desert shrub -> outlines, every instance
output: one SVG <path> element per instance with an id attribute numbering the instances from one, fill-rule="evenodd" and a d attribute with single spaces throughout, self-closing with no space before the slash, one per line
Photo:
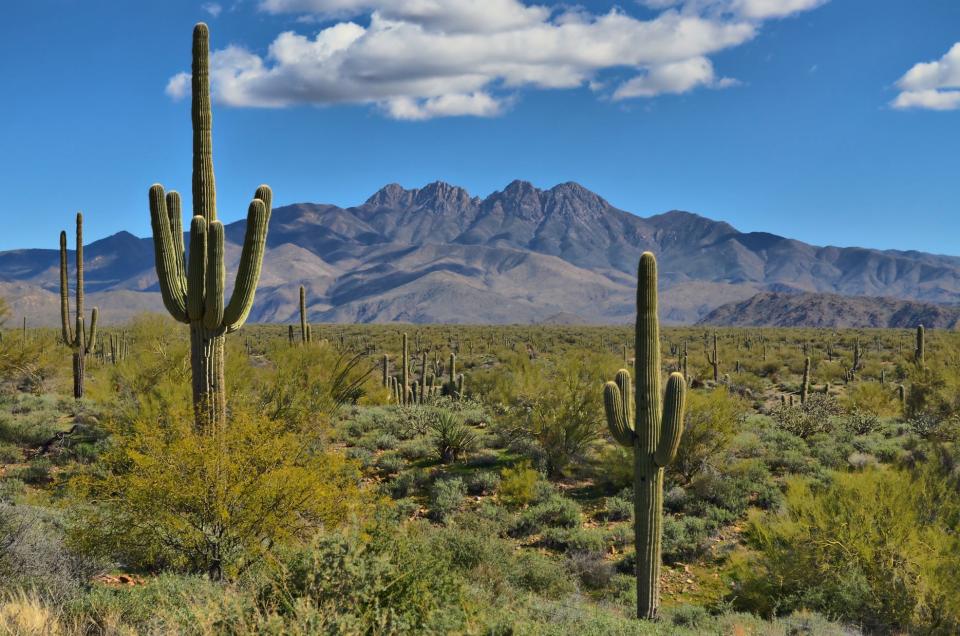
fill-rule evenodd
<path id="1" fill-rule="evenodd" d="M 521 512 L 510 528 L 511 536 L 524 536 L 539 533 L 548 527 L 571 528 L 579 526 L 581 514 L 580 506 L 576 502 L 558 495 L 554 495 L 546 500 Z"/>
<path id="2" fill-rule="evenodd" d="M 692 391 L 688 392 L 683 434 L 680 441 L 675 461 L 667 467 L 667 472 L 675 476 L 683 483 L 688 483 L 700 472 L 715 465 L 716 461 L 728 447 L 746 412 L 746 407 L 742 400 L 730 394 L 724 386 L 707 392 Z"/>
<path id="3" fill-rule="evenodd" d="M 602 553 L 606 547 L 605 536 L 602 530 L 594 528 L 587 529 L 577 526 L 575 527 L 549 527 L 544 529 L 540 542 L 542 546 L 558 551 L 576 553 Z"/>
<path id="4" fill-rule="evenodd" d="M 855 407 L 843 416 L 842 423 L 843 429 L 852 435 L 867 435 L 879 429 L 880 424 L 879 417 L 871 411 L 862 410 L 858 407 Z"/>
<path id="5" fill-rule="evenodd" d="M 10 464 L 11 463 L 16 463 L 22 460 L 23 455 L 21 450 L 16 444 L 2 443 L 0 446 L 0 463 Z"/>
<path id="6" fill-rule="evenodd" d="M 73 545 L 88 552 L 112 557 L 131 565 L 148 568 L 168 567 L 178 571 L 207 574 L 215 578 L 237 575 L 278 546 L 305 538 L 318 526 L 332 527 L 363 509 L 357 469 L 338 454 L 306 451 L 303 436 L 290 432 L 286 423 L 233 408 L 228 426 L 209 434 L 196 431 L 189 399 L 184 399 L 176 409 L 172 404 L 161 414 L 144 402 L 144 409 L 133 419 L 120 418 L 109 423 L 114 442 L 95 467 L 83 472 L 74 482 L 74 493 L 97 504 L 80 508 L 72 532 Z"/>
<path id="7" fill-rule="evenodd" d="M 958 541 L 953 529 L 960 518 L 960 496 L 957 488 L 956 457 L 942 453 L 911 471 L 870 469 L 855 473 L 834 473 L 828 486 L 819 490 L 800 478 L 789 479 L 783 514 L 751 514 L 746 535 L 757 553 L 734 563 L 735 605 L 766 614 L 808 607 L 880 632 L 897 631 L 933 633 L 955 633 L 960 627 L 960 581 L 957 556 Z"/>
<path id="8" fill-rule="evenodd" d="M 522 551 L 516 558 L 516 567 L 511 574 L 510 580 L 513 585 L 521 589 L 536 593 L 549 598 L 558 598 L 569 594 L 574 588 L 569 574 L 559 562 L 545 555 L 530 551 Z"/>
<path id="9" fill-rule="evenodd" d="M 881 384 L 877 382 L 856 382 L 848 387 L 843 400 L 843 404 L 849 411 L 877 418 L 887 416 L 895 416 L 901 414 L 901 408 L 895 386 L 888 384 Z"/>
<path id="10" fill-rule="evenodd" d="M 496 490 L 500 480 L 499 475 L 490 471 L 479 471 L 469 476 L 467 480 L 467 492 L 472 495 L 490 495 Z"/>
<path id="11" fill-rule="evenodd" d="M 32 460 L 24 467 L 17 470 L 12 476 L 19 479 L 26 484 L 37 486 L 41 486 L 50 482 L 52 478 L 51 475 L 52 462 L 43 456 Z"/>
<path id="12" fill-rule="evenodd" d="M 612 490 L 618 490 L 632 486 L 634 474 L 633 457 L 633 450 L 616 443 L 610 443 L 602 446 L 591 466 L 593 474 L 598 483 Z"/>
<path id="13" fill-rule="evenodd" d="M 449 411 L 445 410 L 438 412 L 430 424 L 430 428 L 434 450 L 441 462 L 448 463 L 456 460 L 463 455 L 475 448 L 477 444 L 477 436 L 473 429 L 463 423 L 462 419 L 457 415 Z"/>
<path id="14" fill-rule="evenodd" d="M 634 510 L 634 504 L 632 500 L 632 490 L 628 493 L 622 493 L 617 496 L 606 498 L 605 503 L 604 517 L 610 521 L 626 521 L 632 519 Z"/>
<path id="15" fill-rule="evenodd" d="M 379 456 L 376 460 L 376 465 L 378 468 L 386 473 L 391 474 L 397 473 L 405 467 L 405 462 L 402 456 L 398 453 L 394 451 L 389 451 Z"/>
<path id="16" fill-rule="evenodd" d="M 456 477 L 452 478 L 438 479 L 434 484 L 430 493 L 430 507 L 431 517 L 440 522 L 445 521 L 462 506 L 466 490 L 466 488 L 461 478 Z"/>
<path id="17" fill-rule="evenodd" d="M 545 468 L 550 476 L 559 476 L 574 461 L 582 461 L 591 445 L 600 438 L 603 430 L 601 410 L 596 407 L 600 403 L 602 386 L 595 374 L 582 359 L 568 357 L 559 362 L 557 368 L 551 371 L 537 392 L 530 394 L 522 408 L 516 410 L 516 416 L 513 423 L 513 437 L 533 440 L 542 451 L 546 462 Z"/>
<path id="18" fill-rule="evenodd" d="M 88 583 L 90 578 L 104 566 L 102 562 L 85 556 L 69 548 L 64 542 L 65 524 L 62 514 L 57 511 L 34 506 L 0 503 L 0 574 L 5 589 L 32 588 L 42 590 L 46 598 L 62 602 L 77 595 Z"/>
<path id="19" fill-rule="evenodd" d="M 275 363 L 274 372 L 257 382 L 259 405 L 270 419 L 286 422 L 289 428 L 296 429 L 326 424 L 331 416 L 344 406 L 356 404 L 366 396 L 375 366 L 362 355 L 349 356 L 328 346 L 308 347 L 292 347 L 281 345 L 272 350 L 270 354 Z"/>
<path id="20" fill-rule="evenodd" d="M 398 447 L 398 450 L 403 457 L 409 461 L 414 461 L 430 457 L 433 453 L 433 448 L 430 440 L 424 437 L 420 437 L 401 442 Z"/>
<path id="21" fill-rule="evenodd" d="M 310 545 L 296 550 L 284 558 L 281 573 L 258 594 L 288 624 L 303 626 L 297 633 L 354 633 L 358 634 L 419 633 L 443 633 L 462 630 L 465 620 L 462 585 L 454 574 L 445 552 L 437 550 L 426 529 L 417 523 L 403 526 L 381 526 L 367 536 L 358 532 L 324 533 L 316 537 Z"/>
<path id="22" fill-rule="evenodd" d="M 589 589 L 602 589 L 608 586 L 615 573 L 614 565 L 603 557 L 603 553 L 593 552 L 573 552 L 567 556 L 567 567 L 574 576 Z"/>
<path id="23" fill-rule="evenodd" d="M 832 418 L 840 414 L 842 410 L 835 400 L 831 397 L 816 393 L 812 393 L 804 404 L 796 404 L 792 406 L 779 405 L 771 411 L 771 415 L 780 427 L 802 439 L 806 439 L 814 434 L 832 431 Z"/>
<path id="24" fill-rule="evenodd" d="M 937 422 L 947 420 L 960 411 L 960 398 L 957 394 L 956 381 L 950 381 L 945 370 L 929 365 L 922 369 L 913 368 L 910 372 L 908 389 L 906 393 L 905 414 L 909 419 L 926 419 Z"/>
<path id="25" fill-rule="evenodd" d="M 710 533 L 707 521 L 698 517 L 690 516 L 676 517 L 672 515 L 665 515 L 663 521 L 662 554 L 665 563 L 673 563 L 693 560 L 703 554 L 707 547 L 706 541 Z"/>
<path id="26" fill-rule="evenodd" d="M 501 461 L 501 457 L 496 451 L 488 449 L 482 449 L 470 455 L 466 463 L 469 466 L 475 468 L 489 468 L 498 465 Z"/>
<path id="27" fill-rule="evenodd" d="M 522 462 L 512 467 L 505 468 L 501 474 L 501 480 L 497 491 L 499 499 L 508 507 L 521 507 L 532 503 L 537 497 L 537 487 L 541 479 L 540 473 L 531 467 L 529 462 Z"/>

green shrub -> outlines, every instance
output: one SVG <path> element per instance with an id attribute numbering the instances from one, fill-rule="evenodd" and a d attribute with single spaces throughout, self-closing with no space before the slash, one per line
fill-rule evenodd
<path id="1" fill-rule="evenodd" d="M 466 490 L 463 480 L 456 477 L 452 478 L 438 479 L 434 484 L 430 493 L 430 507 L 431 517 L 440 522 L 444 522 L 462 506 Z"/>
<path id="2" fill-rule="evenodd" d="M 789 479 L 783 514 L 752 514 L 749 520 L 747 538 L 758 553 L 734 562 L 734 605 L 764 614 L 809 608 L 856 623 L 878 632 L 901 631 L 930 633 L 956 633 L 960 626 L 960 563 L 957 556 L 960 545 L 954 531 L 960 519 L 960 494 L 953 456 L 939 455 L 919 465 L 914 471 L 869 469 L 856 473 L 834 473 L 825 489 L 815 489 L 807 480 Z"/>
<path id="3" fill-rule="evenodd" d="M 511 527 L 510 532 L 512 536 L 524 536 L 539 533 L 548 527 L 571 528 L 579 526 L 581 515 L 580 507 L 575 501 L 556 495 L 543 502 L 522 511 Z"/>
<path id="4" fill-rule="evenodd" d="M 548 548 L 562 552 L 581 553 L 603 553 L 606 546 L 604 531 L 600 529 L 587 529 L 578 527 L 548 527 L 543 530 L 540 544 Z"/>
<path id="5" fill-rule="evenodd" d="M 306 627 L 301 633 L 443 633 L 462 630 L 465 621 L 461 584 L 454 575 L 445 553 L 436 549 L 425 529 L 417 525 L 379 527 L 367 538 L 357 533 L 321 534 L 307 547 L 297 550 L 285 558 L 282 574 L 259 593 L 262 598 L 289 622 Z"/>
<path id="6" fill-rule="evenodd" d="M 490 495 L 497 489 L 500 479 L 497 474 L 490 471 L 480 471 L 469 476 L 467 480 L 467 492 L 472 495 Z"/>
<path id="7" fill-rule="evenodd" d="M 706 541 L 710 533 L 707 521 L 698 517 L 688 516 L 676 517 L 672 515 L 665 515 L 663 521 L 662 554 L 665 563 L 688 562 L 695 559 L 705 553 L 707 546 Z"/>
<path id="8" fill-rule="evenodd" d="M 684 428 L 675 460 L 667 468 L 667 473 L 678 477 L 681 483 L 688 483 L 698 474 L 706 469 L 717 467 L 717 461 L 728 447 L 746 412 L 746 406 L 742 400 L 733 395 L 723 386 L 707 392 L 692 391 L 688 392 L 684 422 Z"/>
<path id="9" fill-rule="evenodd" d="M 604 517 L 610 521 L 625 521 L 633 519 L 634 505 L 632 499 L 632 490 L 631 494 L 623 493 L 617 496 L 606 498 L 605 503 Z"/>
<path id="10" fill-rule="evenodd" d="M 506 468 L 502 471 L 500 483 L 498 489 L 498 497 L 507 507 L 521 507 L 532 503 L 537 497 L 537 487 L 541 479 L 540 473 L 531 467 L 530 462 L 522 462 L 514 466 Z"/>

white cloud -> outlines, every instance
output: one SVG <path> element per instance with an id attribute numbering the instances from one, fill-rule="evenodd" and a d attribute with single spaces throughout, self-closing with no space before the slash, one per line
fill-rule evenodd
<path id="1" fill-rule="evenodd" d="M 663 10 L 650 19 L 639 19 L 617 9 L 597 15 L 580 8 L 549 8 L 516 0 L 261 0 L 261 10 L 335 23 L 310 36 L 290 31 L 279 34 L 263 56 L 234 45 L 214 52 L 210 61 L 214 95 L 219 102 L 237 106 L 275 107 L 299 104 L 359 103 L 375 105 L 392 118 L 417 120 L 460 115 L 492 117 L 502 113 L 521 89 L 571 89 L 585 86 L 618 100 L 684 93 L 700 87 L 723 88 L 737 83 L 729 78 L 718 78 L 708 56 L 751 40 L 762 25 L 760 19 L 730 10 L 716 12 L 717 2 L 749 4 L 753 11 L 800 11 L 799 5 L 820 5 L 824 0 L 647 0 L 646 4 L 658 3 Z M 189 94 L 189 75 L 181 74 L 168 81 L 167 93 L 176 99 Z"/>
<path id="2" fill-rule="evenodd" d="M 222 12 L 223 8 L 219 3 L 213 2 L 205 3 L 200 7 L 214 18 L 219 16 Z"/>
<path id="3" fill-rule="evenodd" d="M 960 42 L 958 42 L 942 57 L 936 61 L 916 64 L 897 82 L 897 86 L 901 91 L 892 103 L 893 108 L 904 109 L 917 108 L 935 110 L 952 110 L 960 108 Z"/>
<path id="4" fill-rule="evenodd" d="M 811 10 L 824 4 L 829 0 L 732 0 L 732 9 L 745 18 L 756 20 L 763 20 L 787 17 L 794 14 Z"/>
<path id="5" fill-rule="evenodd" d="M 704 56 L 676 62 L 653 66 L 645 73 L 627 81 L 620 85 L 612 95 L 615 100 L 637 97 L 651 97 L 661 94 L 678 94 L 685 93 L 699 86 L 718 88 L 724 88 L 737 84 L 736 80 L 729 78 L 716 78 L 712 63 Z"/>
<path id="6" fill-rule="evenodd" d="M 758 21 L 788 17 L 794 14 L 811 10 L 825 4 L 830 0 L 637 0 L 640 4 L 654 10 L 660 10 L 674 8 L 690 13 L 706 13 L 717 16 L 734 16 L 744 19 Z"/>

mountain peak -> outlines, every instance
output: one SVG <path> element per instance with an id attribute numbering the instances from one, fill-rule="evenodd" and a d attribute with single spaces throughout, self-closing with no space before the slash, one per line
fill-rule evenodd
<path id="1" fill-rule="evenodd" d="M 366 200 L 364 205 L 376 207 L 393 207 L 397 205 L 401 202 L 410 198 L 411 191 L 406 189 L 398 183 L 391 183 L 384 186 Z"/>

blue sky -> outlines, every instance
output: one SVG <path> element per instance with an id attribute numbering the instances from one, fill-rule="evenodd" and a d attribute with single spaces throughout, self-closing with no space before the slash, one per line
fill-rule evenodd
<path id="1" fill-rule="evenodd" d="M 484 196 L 519 177 L 542 187 L 576 180 L 622 208 L 644 216 L 680 208 L 730 222 L 741 230 L 769 231 L 817 244 L 854 245 L 960 254 L 960 156 L 960 95 L 960 4 L 954 0 L 627 0 L 621 3 L 591 0 L 575 6 L 514 0 L 227 0 L 218 2 L 91 0 L 35 0 L 8 3 L 0 30 L 0 58 L 8 92 L 0 104 L 0 175 L 9 230 L 0 234 L 0 249 L 56 246 L 59 229 L 69 228 L 75 210 L 84 210 L 88 242 L 123 229 L 148 236 L 147 188 L 155 181 L 187 193 L 190 182 L 189 100 L 177 75 L 189 69 L 190 29 L 198 19 L 209 22 L 216 63 L 214 141 L 221 218 L 238 220 L 258 183 L 270 183 L 278 205 L 307 201 L 355 205 L 389 181 L 415 188 L 439 178 Z M 487 8 L 478 22 L 476 3 Z"/>

